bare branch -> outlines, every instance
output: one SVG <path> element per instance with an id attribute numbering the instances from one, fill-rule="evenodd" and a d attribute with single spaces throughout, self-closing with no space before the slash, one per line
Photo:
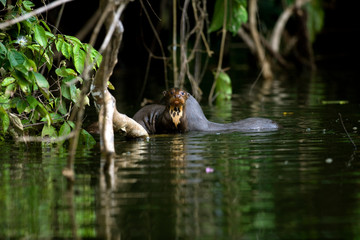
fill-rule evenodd
<path id="1" fill-rule="evenodd" d="M 13 19 L 2 23 L 0 23 L 0 29 L 3 29 L 17 23 L 25 20 L 41 13 L 47 11 L 61 5 L 74 0 L 59 0 L 49 4 L 32 11 L 19 17 Z"/>
<path id="2" fill-rule="evenodd" d="M 289 6 L 284 10 L 278 19 L 273 30 L 270 40 L 270 45 L 273 51 L 278 52 L 279 52 L 280 41 L 282 34 L 283 31 L 288 20 L 293 13 L 294 9 L 300 7 L 306 3 L 310 1 L 308 0 L 297 0 L 296 3 Z"/>
<path id="3" fill-rule="evenodd" d="M 267 60 L 265 54 L 265 52 L 261 43 L 258 30 L 257 29 L 257 22 L 256 18 L 257 10 L 257 1 L 255 0 L 250 0 L 249 5 L 249 18 L 250 32 L 252 37 L 254 41 L 256 51 L 260 66 L 262 68 L 263 76 L 265 79 L 269 80 L 273 79 L 273 76 L 270 64 Z"/>

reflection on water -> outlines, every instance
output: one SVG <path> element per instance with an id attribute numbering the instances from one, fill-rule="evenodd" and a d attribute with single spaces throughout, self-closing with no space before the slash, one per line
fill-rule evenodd
<path id="1" fill-rule="evenodd" d="M 0 143 L 0 238 L 91 238 L 114 239 L 356 239 L 360 234 L 358 223 L 360 219 L 360 210 L 358 188 L 360 181 L 358 152 L 350 142 L 340 122 L 338 112 L 342 114 L 345 126 L 355 143 L 359 143 L 360 112 L 357 104 L 337 105 L 321 105 L 321 99 L 336 98 L 336 94 L 329 94 L 323 81 L 317 78 L 303 83 L 300 88 L 281 79 L 268 86 L 257 85 L 248 98 L 249 88 L 244 88 L 235 96 L 230 109 L 203 108 L 211 120 L 227 122 L 250 116 L 272 117 L 284 127 L 280 131 L 261 133 L 195 133 L 155 136 L 146 141 L 127 141 L 121 138 L 117 139 L 115 169 L 114 175 L 105 174 L 100 170 L 101 162 L 97 147 L 91 150 L 79 149 L 75 166 L 76 182 L 71 189 L 60 173 L 66 163 L 67 152 L 65 148 L 58 148 L 54 145 L 26 144 L 7 142 Z"/>

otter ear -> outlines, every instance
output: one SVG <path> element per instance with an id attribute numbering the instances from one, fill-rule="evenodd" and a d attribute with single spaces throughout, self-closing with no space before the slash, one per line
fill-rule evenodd
<path id="1" fill-rule="evenodd" d="M 187 96 L 190 97 L 190 93 L 187 93 Z"/>

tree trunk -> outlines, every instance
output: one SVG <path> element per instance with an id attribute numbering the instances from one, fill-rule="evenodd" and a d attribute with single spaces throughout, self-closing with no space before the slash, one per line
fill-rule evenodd
<path id="1" fill-rule="evenodd" d="M 114 145 L 114 134 L 113 130 L 122 130 L 129 137 L 147 137 L 148 135 L 145 129 L 135 121 L 125 115 L 118 112 L 116 108 L 116 103 L 115 99 L 107 89 L 107 84 L 113 72 L 113 70 L 117 62 L 117 58 L 122 38 L 123 30 L 123 26 L 120 20 L 120 17 L 129 0 L 120 1 L 116 4 L 110 0 L 102 0 L 101 5 L 102 9 L 108 9 L 102 14 L 106 14 L 105 24 L 108 30 L 108 31 L 103 44 L 100 49 L 99 52 L 103 54 L 103 58 L 100 67 L 95 76 L 95 79 L 92 88 L 92 94 L 99 109 L 99 124 L 100 132 L 101 150 L 106 156 L 111 155 L 115 152 Z"/>

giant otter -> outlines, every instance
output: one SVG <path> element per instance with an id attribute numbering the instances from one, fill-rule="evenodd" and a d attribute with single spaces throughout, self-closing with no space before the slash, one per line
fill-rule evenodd
<path id="1" fill-rule="evenodd" d="M 195 98 L 185 91 L 177 88 L 173 88 L 163 92 L 164 96 L 160 104 L 154 104 L 148 105 L 139 110 L 132 118 L 144 127 L 149 134 L 164 133 L 182 133 L 190 131 L 239 131 L 243 132 L 252 131 L 262 131 L 275 130 L 279 128 L 279 125 L 275 122 L 269 119 L 263 118 L 248 118 L 235 122 L 222 124 L 209 121 L 204 114 L 201 107 Z"/>

